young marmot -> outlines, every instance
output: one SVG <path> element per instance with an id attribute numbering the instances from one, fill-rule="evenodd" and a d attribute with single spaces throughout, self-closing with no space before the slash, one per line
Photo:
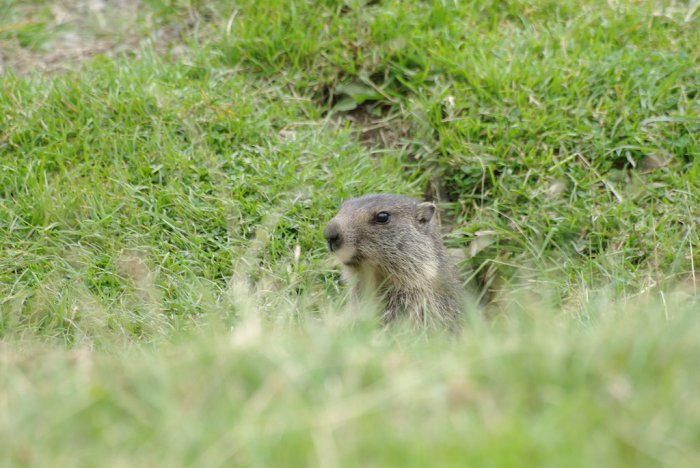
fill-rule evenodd
<path id="1" fill-rule="evenodd" d="M 418 327 L 454 328 L 459 322 L 463 306 L 463 290 L 454 268 L 449 261 L 441 239 L 435 204 L 399 195 L 369 195 L 344 202 L 338 213 L 326 226 L 323 233 L 330 249 L 343 265 L 344 276 L 352 285 L 354 298 L 376 295 L 385 307 L 380 321 L 384 324 L 399 318 L 408 318 Z"/>

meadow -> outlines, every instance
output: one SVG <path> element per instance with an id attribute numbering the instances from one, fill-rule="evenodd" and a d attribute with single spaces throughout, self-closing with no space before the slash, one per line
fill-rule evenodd
<path id="1" fill-rule="evenodd" d="M 700 2 L 567 0 L 455 1 L 133 0 L 60 2 L 0 0 L 0 463 L 4 466 L 697 466 L 700 462 L 700 328 L 697 269 L 700 246 Z M 370 193 L 401 193 L 438 202 L 446 240 L 474 304 L 457 336 L 378 326 L 372 311 L 353 308 L 320 233 L 343 199 Z"/>

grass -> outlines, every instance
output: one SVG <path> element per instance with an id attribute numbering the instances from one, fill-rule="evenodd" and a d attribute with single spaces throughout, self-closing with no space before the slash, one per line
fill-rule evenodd
<path id="1" fill-rule="evenodd" d="M 376 333 L 373 323 L 348 314 L 320 323 L 306 322 L 302 327 L 268 327 L 251 320 L 227 333 L 211 329 L 152 349 L 120 346 L 98 352 L 82 346 L 61 350 L 32 342 L 4 344 L 1 362 L 3 387 L 2 450 L 4 461 L 13 465 L 79 464 L 192 465 L 362 465 L 519 466 L 590 466 L 596 464 L 619 466 L 692 466 L 698 462 L 697 443 L 700 406 L 697 399 L 698 323 L 695 310 L 675 307 L 672 321 L 665 318 L 658 304 L 640 303 L 608 311 L 609 316 L 583 328 L 568 317 L 553 321 L 551 309 L 493 324 L 474 321 L 459 340 L 434 337 L 426 341 L 406 332 Z"/>
<path id="2" fill-rule="evenodd" d="M 0 376 L 0 454 L 8 465 L 271 465 L 377 465 L 696 466 L 700 419 L 697 389 L 697 287 L 700 126 L 700 16 L 696 2 L 515 1 L 511 2 L 236 2 L 127 1 L 117 6 L 73 0 L 63 3 L 0 1 Z M 378 330 L 372 316 L 344 307 L 345 290 L 321 240 L 321 229 L 343 199 L 373 192 L 427 195 L 440 202 L 448 244 L 463 255 L 459 265 L 466 285 L 482 302 L 482 313 L 469 315 L 460 337 L 428 336 L 404 329 Z"/>

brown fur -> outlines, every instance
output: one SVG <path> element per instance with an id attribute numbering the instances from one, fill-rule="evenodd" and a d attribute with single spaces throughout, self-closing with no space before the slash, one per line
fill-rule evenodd
<path id="1" fill-rule="evenodd" d="M 420 327 L 453 328 L 459 321 L 463 305 L 463 291 L 455 271 L 448 259 L 441 238 L 435 205 L 408 197 L 396 195 L 370 195 L 346 201 L 323 231 L 329 245 L 343 265 L 344 275 L 352 285 L 354 298 L 375 294 L 385 307 L 380 322 L 387 323 L 400 318 L 407 318 Z M 388 213 L 389 219 L 386 223 L 379 222 L 377 216 L 381 212 Z"/>

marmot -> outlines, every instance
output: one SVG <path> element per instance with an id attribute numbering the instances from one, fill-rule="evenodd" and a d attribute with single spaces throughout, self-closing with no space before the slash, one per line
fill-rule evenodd
<path id="1" fill-rule="evenodd" d="M 429 202 L 422 202 L 406 196 L 382 194 L 365 196 L 344 202 L 336 216 L 325 226 L 323 233 L 329 248 L 342 263 L 345 277 L 352 285 L 352 291 L 355 298 L 375 293 L 385 307 L 380 321 L 385 324 L 400 318 L 409 318 L 417 327 L 454 328 L 459 323 L 463 307 L 464 292 L 455 270 L 447 257 L 446 250 L 441 239 L 439 222 L 436 215 L 436 206 Z"/>

